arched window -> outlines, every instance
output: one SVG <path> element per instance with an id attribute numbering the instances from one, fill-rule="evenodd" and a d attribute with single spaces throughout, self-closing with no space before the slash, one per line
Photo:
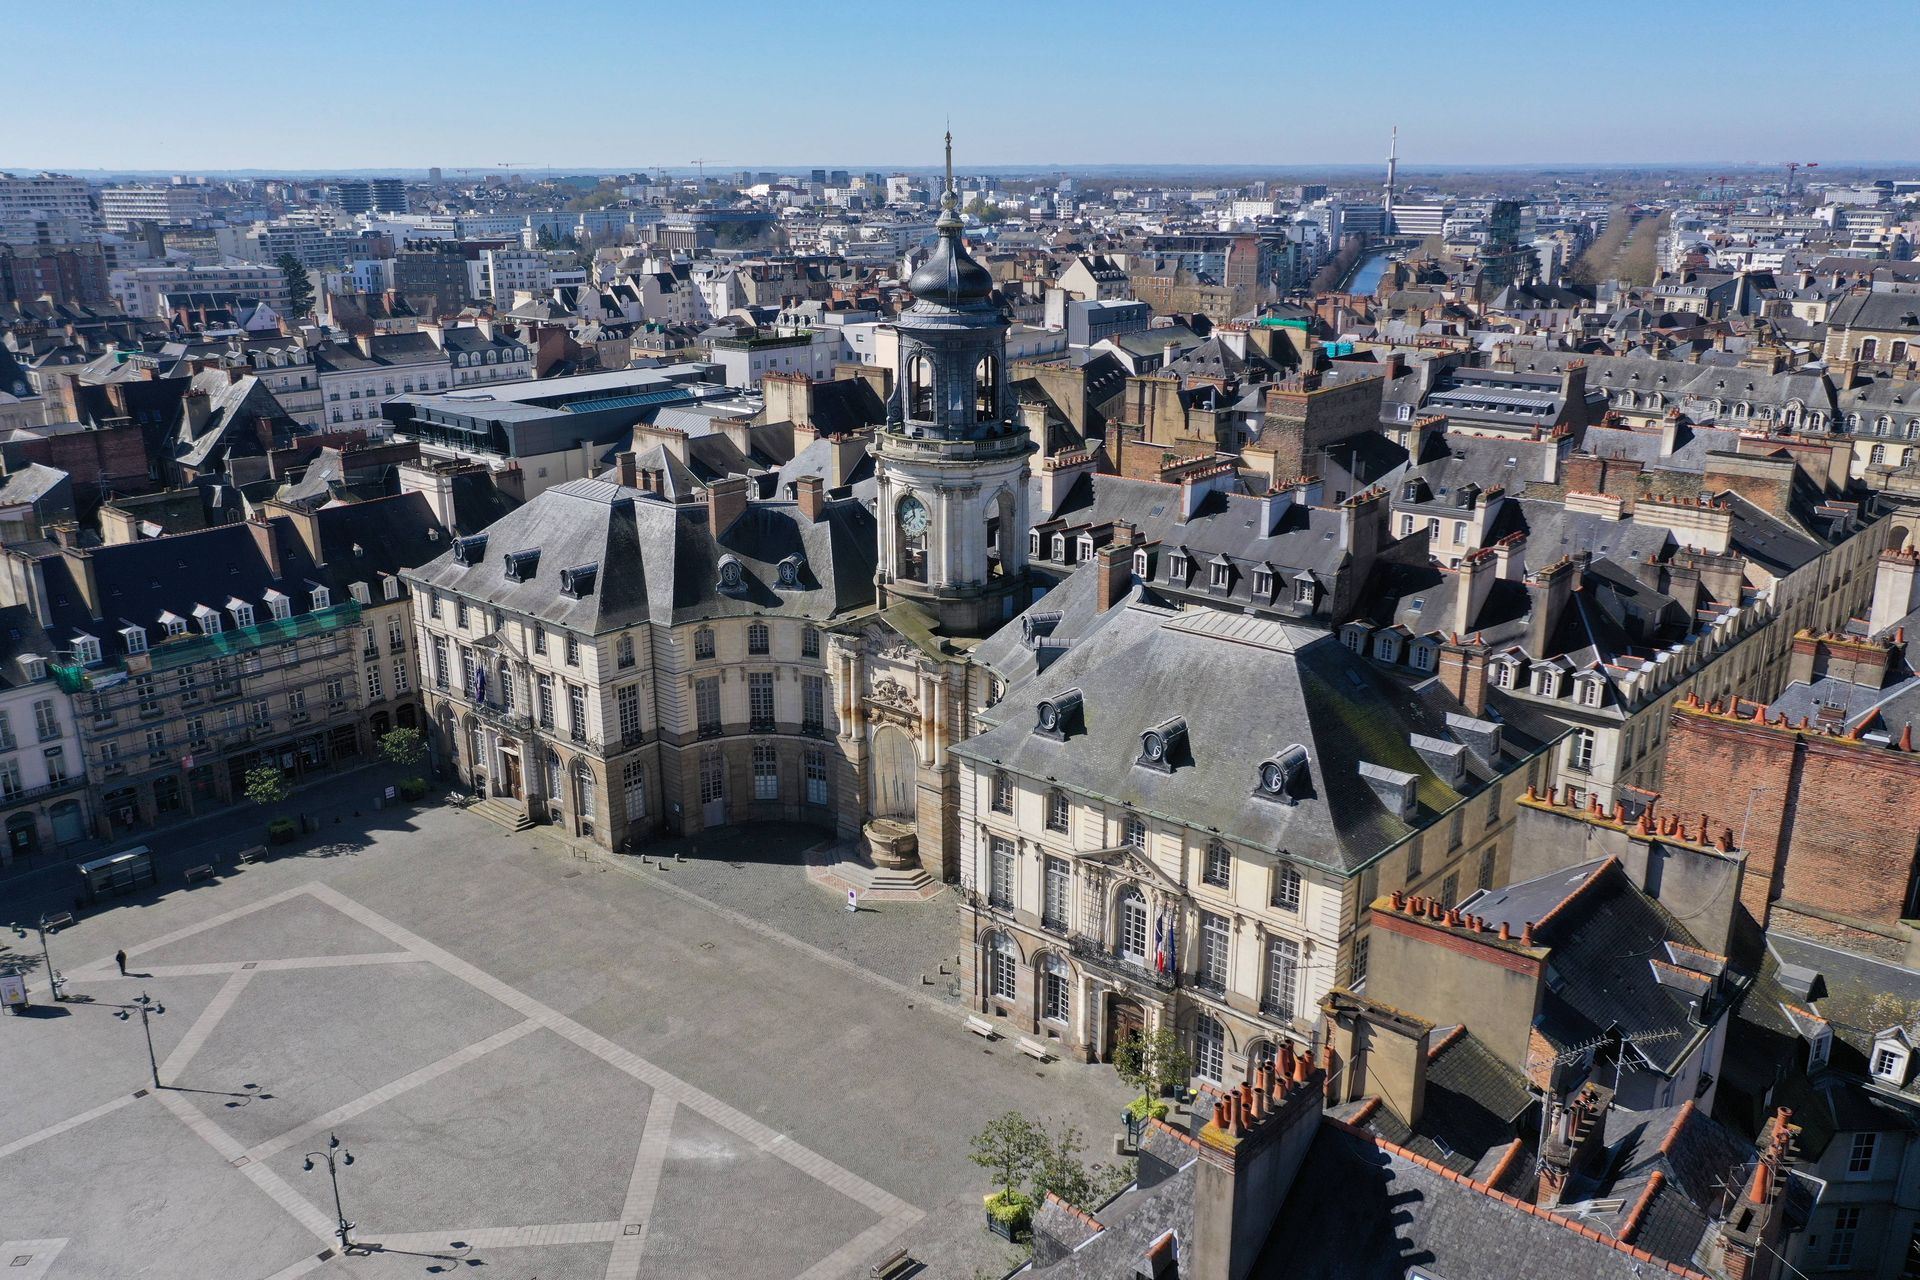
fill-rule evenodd
<path id="1" fill-rule="evenodd" d="M 1195 1048 L 1194 1059 L 1196 1074 L 1210 1081 L 1219 1082 L 1224 1078 L 1225 1058 L 1225 1035 L 1220 1023 L 1212 1017 L 1203 1014 L 1197 1019 L 1195 1027 Z"/>
<path id="2" fill-rule="evenodd" d="M 1040 1015 L 1043 1020 L 1065 1024 L 1070 1019 L 1071 985 L 1070 971 L 1066 961 L 1056 954 L 1048 953 L 1040 961 L 1040 986 L 1039 995 Z"/>
<path id="3" fill-rule="evenodd" d="M 767 655 L 770 651 L 769 628 L 764 624 L 755 622 L 748 627 L 748 651 L 750 655 Z"/>
<path id="4" fill-rule="evenodd" d="M 555 751 L 549 749 L 546 754 L 545 764 L 546 774 L 546 794 L 557 812 L 562 806 L 562 792 L 561 788 L 562 776 L 560 759 Z"/>
<path id="5" fill-rule="evenodd" d="M 1258 1040 L 1249 1045 L 1247 1053 L 1248 1080 L 1262 1067 L 1272 1068 L 1275 1064 L 1276 1051 L 1273 1042 L 1265 1040 Z"/>
<path id="6" fill-rule="evenodd" d="M 1005 934 L 996 933 L 989 936 L 986 948 L 988 991 L 993 998 L 1011 1001 L 1016 998 L 1018 957 L 1013 944 Z"/>
<path id="7" fill-rule="evenodd" d="M 574 768 L 575 805 L 577 814 L 584 822 L 591 821 L 595 812 L 595 780 L 589 764 L 583 759 L 576 761 Z"/>
<path id="8" fill-rule="evenodd" d="M 975 421 L 980 422 L 996 421 L 1000 418 L 998 364 L 994 355 L 986 355 L 979 361 L 975 371 Z"/>
<path id="9" fill-rule="evenodd" d="M 909 359 L 907 367 L 909 417 L 928 422 L 935 416 L 935 394 L 932 363 L 925 355 L 916 354 Z"/>
<path id="10" fill-rule="evenodd" d="M 1144 898 L 1137 889 L 1129 887 L 1122 891 L 1117 901 L 1116 920 L 1116 946 L 1121 958 L 1137 964 L 1146 964 L 1148 960 L 1149 934 L 1147 905 Z"/>

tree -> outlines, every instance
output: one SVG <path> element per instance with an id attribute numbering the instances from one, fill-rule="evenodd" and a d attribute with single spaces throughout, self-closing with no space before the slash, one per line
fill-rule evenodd
<path id="1" fill-rule="evenodd" d="M 1044 1131 L 1017 1111 L 1010 1111 L 990 1121 L 972 1141 L 971 1159 L 975 1164 L 992 1171 L 1003 1188 L 999 1198 L 1010 1202 L 1038 1165 L 1048 1144 Z"/>
<path id="2" fill-rule="evenodd" d="M 1101 1186 L 1079 1157 L 1085 1146 L 1076 1127 L 1064 1123 L 1051 1138 L 1042 1136 L 1033 1175 L 1033 1192 L 1037 1204 L 1050 1192 L 1067 1204 L 1090 1212 L 1100 1198 Z"/>
<path id="3" fill-rule="evenodd" d="M 1123 1081 L 1142 1092 L 1131 1108 L 1137 1116 L 1156 1110 L 1164 1114 L 1164 1104 L 1156 1103 L 1156 1099 L 1172 1087 L 1186 1082 L 1193 1069 L 1192 1061 L 1173 1030 L 1164 1027 L 1150 1033 L 1136 1032 L 1114 1049 L 1114 1065 L 1116 1072 Z"/>
<path id="4" fill-rule="evenodd" d="M 248 799 L 263 808 L 268 808 L 279 804 L 287 798 L 289 791 L 284 775 L 279 768 L 271 765 L 261 765 L 247 771 L 244 777 L 244 793 Z"/>
<path id="5" fill-rule="evenodd" d="M 414 767 L 423 759 L 426 749 L 424 738 L 419 729 L 401 726 L 392 729 L 380 737 L 378 744 L 381 755 L 391 763 L 403 769 Z"/>
<path id="6" fill-rule="evenodd" d="M 311 310 L 314 299 L 311 279 L 306 269 L 292 253 L 280 255 L 276 263 L 282 274 L 288 295 L 288 310 L 291 319 L 298 320 L 305 318 Z"/>
<path id="7" fill-rule="evenodd" d="M 995 204 L 976 196 L 964 209 L 965 213 L 988 225 L 1004 220 L 1006 214 Z"/>

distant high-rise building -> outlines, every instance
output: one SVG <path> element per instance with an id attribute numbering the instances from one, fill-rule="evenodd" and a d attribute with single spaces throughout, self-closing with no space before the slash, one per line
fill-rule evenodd
<path id="1" fill-rule="evenodd" d="M 95 226 L 97 221 L 85 180 L 65 175 L 46 173 L 28 176 L 0 172 L 0 240 L 31 242 L 48 238 L 36 232 L 36 224 L 45 224 L 58 239 L 63 228 L 87 229 Z"/>
<path id="2" fill-rule="evenodd" d="M 349 214 L 374 212 L 393 213 L 404 213 L 409 211 L 409 202 L 404 183 L 400 179 L 383 178 L 370 180 L 346 180 L 330 185 L 334 201 Z"/>
<path id="3" fill-rule="evenodd" d="M 430 183 L 437 184 L 442 183 L 442 169 L 438 166 L 429 168 L 428 175 Z"/>

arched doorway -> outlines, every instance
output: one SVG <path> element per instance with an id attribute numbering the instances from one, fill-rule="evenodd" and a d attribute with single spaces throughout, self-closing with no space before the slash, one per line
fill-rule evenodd
<path id="1" fill-rule="evenodd" d="M 1145 1034 L 1146 1024 L 1145 1008 L 1135 999 L 1111 993 L 1107 998 L 1104 1039 L 1101 1058 L 1102 1062 L 1112 1062 L 1115 1048 L 1132 1036 Z"/>
<path id="2" fill-rule="evenodd" d="M 885 725 L 874 735 L 870 766 L 870 807 L 873 818 L 891 817 L 912 818 L 915 810 L 915 779 L 917 759 L 912 741 L 906 731 L 896 725 Z"/>

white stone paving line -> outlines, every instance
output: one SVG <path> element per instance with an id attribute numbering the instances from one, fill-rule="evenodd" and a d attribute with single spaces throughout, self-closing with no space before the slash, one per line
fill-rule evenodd
<path id="1" fill-rule="evenodd" d="M 620 1238 L 623 1227 L 619 1222 L 529 1225 L 513 1227 L 488 1227 L 442 1231 L 382 1234 L 359 1231 L 355 1244 L 382 1245 L 388 1250 L 446 1254 L 452 1241 L 457 1240 L 473 1249 L 522 1247 L 607 1242 Z"/>
<path id="2" fill-rule="evenodd" d="M 305 887 L 313 896 L 404 947 L 432 960 L 447 972 L 546 1026 L 623 1072 L 842 1193 L 884 1218 L 910 1214 L 917 1220 L 922 1211 L 804 1147 L 770 1127 L 644 1059 L 331 888 L 316 882 Z"/>
<path id="3" fill-rule="evenodd" d="M 233 972 L 158 1069 L 159 1074 L 170 1080 L 190 1061 L 254 976 L 255 970 L 241 970 Z"/>
<path id="4" fill-rule="evenodd" d="M 245 1154 L 254 1161 L 269 1159 L 288 1147 L 328 1130 L 504 1046 L 539 1028 L 541 1024 L 530 1019 L 515 1024 L 483 1040 L 471 1044 L 286 1132 L 250 1148 Z"/>
<path id="5" fill-rule="evenodd" d="M 5 1158 L 47 1139 L 55 1137 L 135 1102 L 135 1096 L 130 1093 L 117 1097 L 90 1110 L 70 1117 L 0 1147 L 0 1160 Z"/>
<path id="6" fill-rule="evenodd" d="M 325 1257 L 315 1254 L 304 1258 L 268 1276 L 264 1280 L 296 1280 L 325 1265 L 334 1255 Z"/>
<path id="7" fill-rule="evenodd" d="M 306 886 L 296 886 L 245 905 L 124 949 L 129 959 L 222 925 L 244 916 L 295 898 L 306 892 Z M 89 980 L 106 975 L 118 976 L 113 957 L 109 956 L 66 972 L 64 976 L 69 980 L 85 977 Z"/>
<path id="8" fill-rule="evenodd" d="M 5 1267 L 6 1280 L 41 1280 L 48 1275 L 54 1261 L 69 1241 L 66 1237 L 48 1239 L 0 1241 L 0 1267 Z M 10 1264 L 16 1257 L 31 1257 L 31 1261 L 16 1268 Z"/>
<path id="9" fill-rule="evenodd" d="M 420 957 L 408 952 L 381 952 L 328 956 L 287 958 L 268 960 L 215 962 L 154 967 L 125 975 L 114 972 L 88 976 L 87 982 L 118 981 L 133 982 L 161 978 L 219 975 L 247 970 L 265 972 L 426 962 Z"/>
<path id="10" fill-rule="evenodd" d="M 877 1255 L 892 1241 L 914 1225 L 923 1215 L 917 1210 L 907 1213 L 890 1215 L 854 1237 L 800 1274 L 795 1280 L 847 1280 L 858 1272 L 861 1265 Z"/>
<path id="11" fill-rule="evenodd" d="M 665 1094 L 656 1092 L 652 1096 L 622 1212 L 623 1234 L 615 1240 L 606 1271 L 606 1280 L 638 1280 L 645 1245 L 670 1141 L 670 1131 L 677 1104 Z M 625 1234 L 626 1228 L 635 1228 L 635 1234 Z"/>
<path id="12" fill-rule="evenodd" d="M 323 1242 L 332 1243 L 336 1238 L 336 1223 L 292 1188 L 288 1183 L 263 1162 L 248 1161 L 237 1168 L 239 1172 L 257 1185 L 270 1198 Z M 163 1090 L 153 1095 L 229 1163 L 239 1160 L 244 1154 L 237 1141 L 177 1094 Z"/>
<path id="13" fill-rule="evenodd" d="M 671 883 L 663 873 L 650 873 L 625 861 L 616 861 L 595 853 L 594 858 L 602 864 L 721 917 L 750 932 L 800 951 L 818 961 L 910 999 L 916 1007 L 944 1015 L 963 1022 L 972 1012 L 964 1007 L 947 1003 L 934 995 L 932 986 L 918 988 L 887 977 L 844 957 L 788 934 L 751 916 L 715 902 L 693 891 Z M 569 850 L 577 847 L 560 841 Z"/>

